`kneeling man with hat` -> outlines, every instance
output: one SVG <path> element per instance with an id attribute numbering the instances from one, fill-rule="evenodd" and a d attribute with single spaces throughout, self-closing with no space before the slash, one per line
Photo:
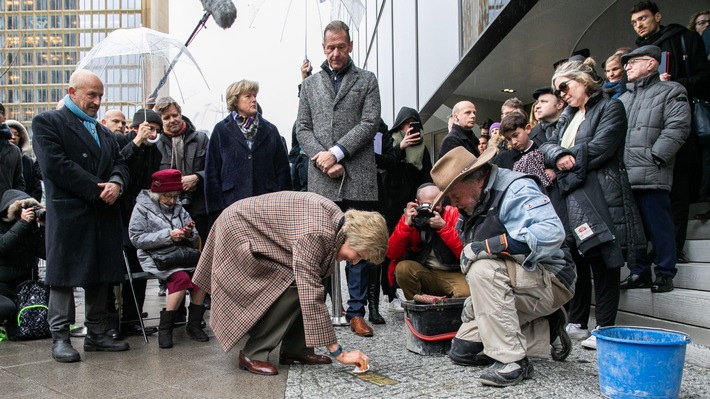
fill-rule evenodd
<path id="1" fill-rule="evenodd" d="M 453 340 L 449 356 L 454 363 L 465 365 L 493 365 L 482 373 L 480 380 L 484 385 L 499 386 L 513 385 L 532 376 L 533 368 L 527 357 L 532 345 L 538 345 L 539 337 L 544 337 L 543 344 L 549 349 L 550 328 L 545 317 L 554 313 L 573 296 L 576 274 L 573 263 L 567 260 L 562 249 L 565 233 L 562 223 L 535 177 L 499 168 L 489 163 L 495 154 L 494 148 L 486 150 L 478 159 L 461 146 L 450 151 L 435 164 L 431 172 L 434 183 L 443 191 L 434 202 L 438 203 L 445 196 L 449 197 L 452 205 L 459 208 L 462 221 L 461 236 L 465 246 L 461 256 L 461 268 L 470 287 L 471 296 L 464 309 L 464 322 Z"/>

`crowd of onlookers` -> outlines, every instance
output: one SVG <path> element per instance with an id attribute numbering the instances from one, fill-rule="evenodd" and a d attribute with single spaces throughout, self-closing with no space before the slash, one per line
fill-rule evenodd
<path id="1" fill-rule="evenodd" d="M 129 348 L 120 335 L 141 333 L 146 281 L 134 281 L 134 293 L 125 286 L 122 295 L 122 324 L 108 316 L 114 308 L 113 283 L 124 280 L 124 259 L 132 272 L 146 271 L 161 279 L 168 303 L 160 313 L 158 332 L 160 348 L 172 347 L 172 330 L 184 321 L 190 338 L 206 342 L 203 319 L 211 297 L 191 280 L 191 273 L 213 225 L 231 204 L 253 196 L 289 190 L 314 192 L 332 200 L 342 209 L 376 210 L 384 215 L 390 235 L 385 263 L 373 265 L 364 260 L 346 265 L 349 298 L 343 312 L 356 335 L 373 336 L 374 330 L 364 319 L 366 308 L 371 324 L 385 323 L 379 312 L 380 288 L 390 300 L 389 309 L 401 311 L 400 300 L 431 301 L 433 297 L 470 297 L 471 289 L 459 267 L 466 241 L 459 235 L 468 214 L 442 198 L 441 189 L 432 178 L 432 153 L 423 143 L 422 121 L 416 109 L 402 107 L 390 129 L 379 117 L 379 94 L 375 77 L 351 65 L 349 31 L 343 23 L 325 28 L 323 70 L 310 78 L 310 62 L 303 63 L 299 111 L 289 152 L 277 128 L 266 119 L 257 102 L 259 83 L 243 79 L 228 86 L 226 93 L 229 115 L 208 134 L 195 128 L 172 97 L 160 98 L 134 114 L 130 127 L 120 110 L 109 110 L 98 120 L 103 83 L 87 70 L 73 73 L 68 94 L 56 110 L 38 115 L 33 121 L 35 160 L 28 152 L 30 139 L 24 125 L 9 119 L 0 131 L 0 216 L 0 322 L 13 319 L 15 289 L 22 281 L 37 278 L 38 257 L 54 257 L 46 278 L 51 290 L 49 307 L 54 359 L 63 362 L 79 361 L 79 354 L 71 346 L 69 326 L 74 323 L 72 286 L 88 287 L 85 350 L 121 351 Z M 614 325 L 621 289 L 649 288 L 653 293 L 671 292 L 677 263 L 689 262 L 684 250 L 690 201 L 710 198 L 710 151 L 701 145 L 691 127 L 691 100 L 710 98 L 709 10 L 693 14 L 688 29 L 676 24 L 662 25 L 660 11 L 654 3 L 643 1 L 631 10 L 631 23 L 638 36 L 635 48 L 622 47 L 600 64 L 605 73 L 600 76 L 595 59 L 579 55 L 557 63 L 550 84 L 533 91 L 529 116 L 521 99 L 508 99 L 502 106 L 499 123 L 488 118 L 478 129 L 475 103 L 463 100 L 455 105 L 449 118 L 449 132 L 438 147 L 437 159 L 461 147 L 477 157 L 497 149 L 491 164 L 531 176 L 548 196 L 565 229 L 564 249 L 576 266 L 575 294 L 566 306 L 569 316 L 568 334 L 593 350 L 597 344 L 589 329 L 592 288 L 596 299 L 596 327 Z M 37 217 L 45 181 L 48 223 Z M 173 264 L 165 248 L 190 261 Z M 632 273 L 621 282 L 620 269 L 627 264 Z M 252 371 L 262 370 L 240 357 L 240 364 Z M 190 305 L 185 309 L 185 296 L 190 291 Z"/>

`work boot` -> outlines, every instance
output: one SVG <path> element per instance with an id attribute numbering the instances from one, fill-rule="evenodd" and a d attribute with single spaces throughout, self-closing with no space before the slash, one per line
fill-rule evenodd
<path id="1" fill-rule="evenodd" d="M 452 340 L 451 348 L 448 354 L 451 361 L 455 364 L 466 366 L 483 366 L 492 364 L 494 360 L 483 353 L 484 347 L 482 342 L 478 342 L 468 341 L 454 337 Z"/>
<path id="2" fill-rule="evenodd" d="M 175 325 L 176 311 L 167 311 L 164 307 L 160 314 L 160 321 L 158 331 L 158 339 L 159 347 L 164 349 L 173 347 L 173 338 L 172 334 Z"/>
<path id="3" fill-rule="evenodd" d="M 93 333 L 90 328 L 84 340 L 84 352 L 101 351 L 113 352 L 129 350 L 131 346 L 126 342 L 118 341 L 109 336 L 104 333 L 99 334 Z"/>
<path id="4" fill-rule="evenodd" d="M 186 327 L 186 332 L 188 336 L 192 339 L 196 341 L 203 342 L 208 342 L 209 338 L 202 328 L 202 324 L 203 318 L 206 308 L 202 305 L 197 305 L 190 303 L 188 311 L 188 319 Z"/>
<path id="5" fill-rule="evenodd" d="M 379 312 L 380 292 L 380 265 L 375 266 L 370 264 L 369 270 L 368 299 L 369 321 L 375 324 L 386 324 L 385 320 Z"/>
<path id="6" fill-rule="evenodd" d="M 518 361 L 509 363 L 502 363 L 497 361 L 490 367 L 483 372 L 479 378 L 479 380 L 483 385 L 501 387 L 511 386 L 517 384 L 524 379 L 532 378 L 533 372 L 533 366 L 526 357 Z"/>
<path id="7" fill-rule="evenodd" d="M 80 354 L 73 347 L 69 338 L 65 339 L 54 339 L 52 347 L 52 357 L 58 362 L 67 363 L 80 361 Z"/>
<path id="8" fill-rule="evenodd" d="M 566 329 L 567 321 L 567 315 L 563 307 L 546 317 L 549 324 L 551 351 L 551 357 L 557 361 L 563 361 L 568 357 L 572 350 L 572 343 Z"/>

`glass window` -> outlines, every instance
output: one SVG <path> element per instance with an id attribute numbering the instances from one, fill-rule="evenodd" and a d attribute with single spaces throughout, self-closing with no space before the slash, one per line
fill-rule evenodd
<path id="1" fill-rule="evenodd" d="M 50 83 L 55 84 L 59 84 L 63 83 L 62 76 L 62 71 L 60 70 L 52 70 L 50 71 L 51 75 L 51 78 Z"/>
<path id="2" fill-rule="evenodd" d="M 36 90 L 36 101 L 39 102 L 48 102 L 48 90 L 45 88 L 41 88 Z"/>
<path id="3" fill-rule="evenodd" d="M 38 70 L 37 73 L 37 84 L 41 84 L 40 85 L 49 83 L 48 82 L 47 77 L 48 71 L 44 70 Z"/>
<path id="4" fill-rule="evenodd" d="M 34 7 L 34 3 L 31 0 L 29 1 L 20 0 L 21 5 L 23 10 L 26 11 L 33 11 Z"/>
<path id="5" fill-rule="evenodd" d="M 47 10 L 47 0 L 35 0 L 35 9 L 38 10 Z"/>
<path id="6" fill-rule="evenodd" d="M 20 29 L 18 18 L 17 16 L 8 16 L 7 19 L 7 29 L 9 30 L 16 29 Z"/>
<path id="7" fill-rule="evenodd" d="M 64 97 L 64 90 L 60 88 L 53 88 L 51 89 L 50 90 L 50 102 L 57 102 Z"/>
<path id="8" fill-rule="evenodd" d="M 79 9 L 82 10 L 86 11 L 91 10 L 91 0 L 79 0 Z"/>
<path id="9" fill-rule="evenodd" d="M 77 26 L 78 15 L 65 15 L 64 18 L 64 23 L 63 27 L 66 28 L 76 28 Z"/>
<path id="10" fill-rule="evenodd" d="M 105 29 L 106 27 L 106 19 L 104 15 L 102 14 L 94 14 L 93 17 L 93 25 L 92 25 L 94 29 L 98 28 L 101 29 Z"/>
<path id="11" fill-rule="evenodd" d="M 79 15 L 79 28 L 82 29 L 90 29 L 91 27 L 91 15 L 89 14 L 82 14 L 84 15 Z"/>
<path id="12" fill-rule="evenodd" d="M 30 50 L 26 50 L 22 51 L 22 61 L 23 65 L 33 65 L 34 63 L 34 52 Z"/>
<path id="13" fill-rule="evenodd" d="M 34 90 L 30 89 L 23 89 L 22 92 L 22 99 L 23 103 L 29 103 L 34 102 Z"/>
<path id="14" fill-rule="evenodd" d="M 80 35 L 79 46 L 82 47 L 92 47 L 91 40 L 91 34 L 87 32 L 83 32 L 78 35 Z"/>
<path id="15" fill-rule="evenodd" d="M 29 71 L 26 70 L 22 71 L 22 84 L 34 84 L 34 71 Z"/>
<path id="16" fill-rule="evenodd" d="M 73 47 L 77 45 L 77 34 L 75 33 L 67 33 L 69 34 L 64 34 L 64 45 L 67 46 Z"/>
<path id="17" fill-rule="evenodd" d="M 77 0 L 64 0 L 64 5 L 65 3 L 64 9 L 67 10 L 76 10 L 77 8 Z"/>
<path id="18" fill-rule="evenodd" d="M 120 14 L 116 13 L 110 13 L 112 14 L 107 14 L 107 24 L 106 24 L 108 28 L 120 28 Z"/>

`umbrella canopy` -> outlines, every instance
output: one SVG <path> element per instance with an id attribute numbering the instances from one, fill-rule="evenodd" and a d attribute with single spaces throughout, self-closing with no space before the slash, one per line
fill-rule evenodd
<path id="1" fill-rule="evenodd" d="M 199 66 L 185 46 L 178 40 L 166 34 L 145 28 L 115 30 L 86 54 L 78 64 L 77 69 L 87 69 L 99 75 L 105 86 L 105 96 L 110 100 L 133 104 L 145 103 L 152 94 L 157 98 L 170 95 L 184 102 L 188 97 L 209 87 Z"/>

